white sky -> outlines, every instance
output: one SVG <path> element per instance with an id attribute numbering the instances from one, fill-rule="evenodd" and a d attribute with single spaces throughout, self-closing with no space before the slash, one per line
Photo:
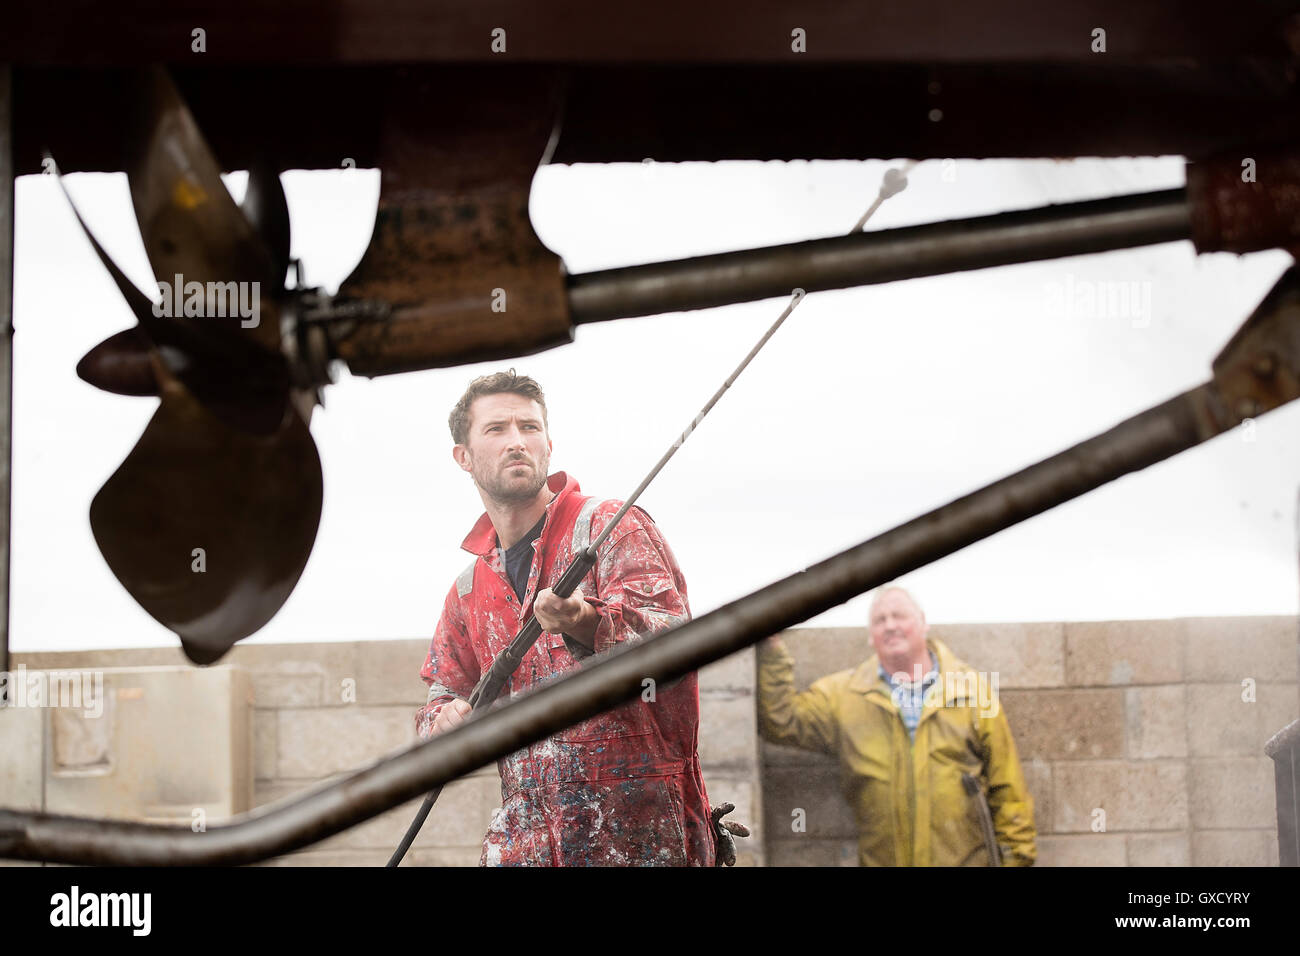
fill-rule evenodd
<path id="1" fill-rule="evenodd" d="M 680 559 L 698 615 L 1069 446 L 1206 379 L 1213 356 L 1287 266 L 1287 254 L 1195 256 L 1189 242 L 809 296 L 641 499 Z M 588 495 L 626 497 L 783 307 L 782 299 L 582 327 L 573 345 L 517 360 L 367 380 L 343 376 L 311 421 L 325 471 L 325 503 L 318 540 L 301 582 L 279 615 L 250 642 L 428 638 L 453 578 L 469 560 L 458 545 L 482 509 L 472 485 L 451 459 L 446 414 L 472 376 L 511 364 L 539 379 L 547 392 L 556 469 L 574 473 Z M 1289 407 L 1167 462 L 1120 481 L 922 569 L 908 577 L 933 622 L 1109 619 L 1296 613 L 1300 407 Z M 134 321 L 50 177 L 18 180 L 15 253 L 14 494 L 11 646 L 17 651 L 173 644 L 174 637 L 137 607 L 108 570 L 89 533 L 88 502 L 137 440 L 157 402 L 102 393 L 78 380 L 73 367 L 90 346 Z M 537 175 L 531 204 L 535 229 L 575 272 L 843 234 L 873 199 L 887 164 L 879 161 L 546 167 Z M 913 169 L 909 189 L 885 203 L 868 228 L 876 229 L 1182 185 L 1181 159 L 956 162 L 949 182 L 937 160 Z M 284 175 L 293 226 L 293 248 L 313 283 L 335 289 L 363 253 L 373 221 L 379 175 L 356 170 Z M 139 287 L 154 288 L 122 175 L 70 175 L 69 187 L 99 239 Z M 1108 315 L 1062 294 L 1145 281 L 1150 313 Z M 823 625 L 858 625 L 866 617 L 864 597 L 814 619 Z"/>

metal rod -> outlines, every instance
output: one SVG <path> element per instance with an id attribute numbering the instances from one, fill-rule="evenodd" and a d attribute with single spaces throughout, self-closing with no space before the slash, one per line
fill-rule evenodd
<path id="1" fill-rule="evenodd" d="M 0 63 L 0 672 L 8 672 L 10 668 L 9 634 L 11 519 L 12 363 L 13 328 L 12 323 L 13 288 L 14 196 L 16 186 L 13 171 L 13 102 L 12 67 Z M 9 680 L 0 694 L 0 710 L 7 704 Z"/>
<path id="2" fill-rule="evenodd" d="M 807 293 L 804 287 L 792 287 L 789 291 L 791 300 L 773 323 L 760 338 L 687 427 L 668 449 L 586 551 L 594 559 L 598 549 L 667 463 L 783 324 Z M 857 236 L 881 205 L 906 186 L 906 171 L 916 164 L 908 159 L 901 167 L 888 170 L 876 197 L 849 232 L 848 237 Z"/>
<path id="3" fill-rule="evenodd" d="M 1242 417 L 1213 381 L 1183 393 L 1065 451 L 650 640 L 626 646 L 556 682 L 467 721 L 463 726 L 295 799 L 243 815 L 242 819 L 195 835 L 189 828 L 0 810 L 0 857 L 78 864 L 149 865 L 246 863 L 291 851 L 341 831 L 585 719 L 640 695 L 646 676 L 662 683 L 716 661 L 868 590 L 1129 473 L 1152 465 L 1237 425 Z"/>
<path id="4" fill-rule="evenodd" d="M 680 435 L 665 452 L 651 470 L 587 549 L 588 553 L 594 557 L 599 548 L 646 489 L 750 363 L 781 326 L 805 296 L 805 290 L 796 288 L 791 291 L 791 300 L 775 321 L 757 342 Z"/>
<path id="5" fill-rule="evenodd" d="M 574 275 L 568 278 L 570 312 L 575 324 L 712 307 L 785 295 L 795 286 L 810 292 L 864 285 L 1175 241 L 1192 237 L 1186 189 L 1180 188 L 892 229 Z"/>

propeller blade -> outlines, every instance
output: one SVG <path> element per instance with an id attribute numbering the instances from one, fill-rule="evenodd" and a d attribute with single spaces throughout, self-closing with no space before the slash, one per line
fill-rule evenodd
<path id="1" fill-rule="evenodd" d="M 155 335 L 166 335 L 165 323 L 155 315 L 153 302 L 132 283 L 107 254 L 87 225 L 76 204 L 69 193 L 61 172 L 57 172 L 56 164 L 56 179 L 82 230 L 100 261 L 109 273 L 139 323 Z M 47 152 L 44 158 L 53 160 Z"/>
<path id="2" fill-rule="evenodd" d="M 250 167 L 246 193 L 240 207 L 270 255 L 274 280 L 270 290 L 272 295 L 277 295 L 283 290 L 290 259 L 290 222 L 286 199 L 277 167 L 264 159 Z"/>
<path id="3" fill-rule="evenodd" d="M 76 368 L 77 375 L 86 382 L 105 391 L 132 396 L 156 396 L 160 391 L 154 369 L 153 345 L 140 325 L 113 334 L 93 348 L 81 359 Z"/>
<path id="4" fill-rule="evenodd" d="M 173 378 L 163 374 L 161 404 L 130 454 L 95 496 L 89 512 L 93 534 L 111 570 L 134 599 L 157 621 L 177 633 L 187 656 L 196 664 L 210 664 L 224 655 L 235 642 L 263 627 L 287 600 L 305 567 L 319 525 L 323 489 L 320 459 L 309 431 L 297 411 L 290 408 L 280 429 L 271 435 L 257 436 L 224 424 Z"/>
<path id="5" fill-rule="evenodd" d="M 220 177 L 220 167 L 165 69 L 156 66 L 145 74 L 143 96 L 147 105 L 143 128 L 127 164 L 128 181 L 147 256 L 160 283 L 201 286 L 248 283 L 246 299 L 258 300 L 259 322 L 246 328 L 238 316 L 213 314 L 227 309 L 205 308 L 203 317 L 178 317 L 187 324 L 206 323 L 231 336 L 255 342 L 263 348 L 278 352 L 280 332 L 274 292 L 283 284 L 283 273 L 277 277 L 273 255 L 230 195 Z M 257 282 L 256 297 L 252 296 L 252 284 Z"/>
<path id="6" fill-rule="evenodd" d="M 167 316 L 130 281 L 97 241 L 69 193 L 60 173 L 55 176 L 88 241 L 119 289 L 167 369 L 220 418 L 231 426 L 258 434 L 267 434 L 279 428 L 288 406 L 290 384 L 288 366 L 281 354 L 270 352 L 251 341 L 224 334 L 218 328 Z M 110 391 L 119 391 L 83 374 L 83 365 L 91 375 L 104 371 L 86 364 L 111 338 L 87 354 L 78 365 L 78 374 L 86 380 Z M 131 344 L 120 340 L 95 359 L 106 359 L 109 351 L 120 353 Z M 156 385 L 151 391 L 125 394 L 158 394 Z M 143 374 L 137 365 L 134 375 Z M 134 385 L 142 384 L 137 376 Z"/>

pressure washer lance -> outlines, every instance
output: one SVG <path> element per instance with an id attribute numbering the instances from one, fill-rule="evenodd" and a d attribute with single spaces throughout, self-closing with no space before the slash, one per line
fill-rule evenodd
<path id="1" fill-rule="evenodd" d="M 592 543 L 576 556 L 552 590 L 557 597 L 568 598 L 594 566 L 599 548 L 648 486 L 788 317 L 805 295 L 804 289 L 794 288 L 790 301 L 780 315 L 662 457 Z M 529 619 L 506 648 L 493 661 L 468 698 L 472 711 L 486 709 L 494 702 L 528 651 L 543 632 L 534 614 Z M 857 233 L 885 200 L 907 187 L 906 171 L 916 162 L 908 159 L 901 169 L 893 168 L 886 171 L 878 195 L 850 233 Z M 398 867 L 443 789 L 441 785 L 428 794 L 400 843 L 385 866 Z M 747 835 L 742 825 L 720 821 L 715 811 L 713 822 L 720 836 Z M 728 855 L 734 860 L 734 849 Z"/>

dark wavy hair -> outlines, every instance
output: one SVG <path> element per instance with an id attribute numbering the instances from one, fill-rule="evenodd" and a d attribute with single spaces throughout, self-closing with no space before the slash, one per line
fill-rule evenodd
<path id="1" fill-rule="evenodd" d="M 470 420 L 470 408 L 476 399 L 484 395 L 511 393 L 536 401 L 542 410 L 544 424 L 549 429 L 545 399 L 540 384 L 530 377 L 518 374 L 512 369 L 478 377 L 471 382 L 463 395 L 453 408 L 449 417 L 449 427 L 455 443 L 459 445 L 467 445 Z"/>

